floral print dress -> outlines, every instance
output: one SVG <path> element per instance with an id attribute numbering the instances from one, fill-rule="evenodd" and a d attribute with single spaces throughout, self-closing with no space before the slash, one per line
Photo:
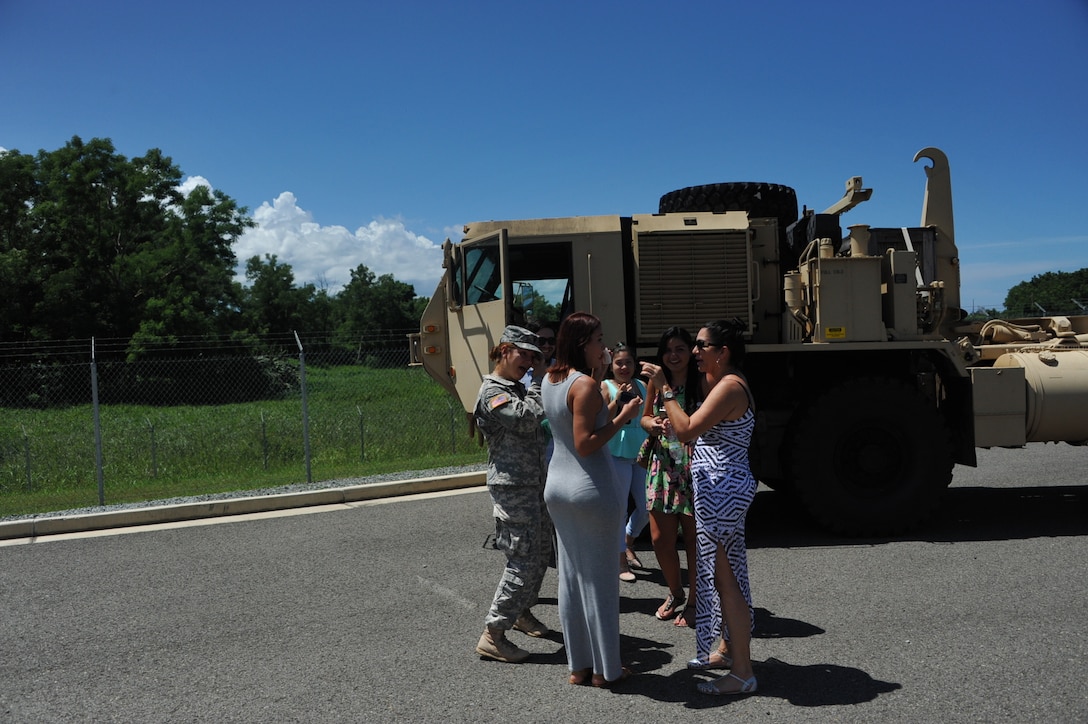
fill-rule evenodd
<path id="1" fill-rule="evenodd" d="M 669 434 L 658 437 L 654 444 L 647 472 L 647 510 L 668 514 L 694 515 L 691 472 L 690 467 L 692 444 L 680 442 L 670 428 Z M 654 399 L 652 410 L 655 417 L 667 418 L 660 392 Z M 677 400 L 683 408 L 684 402 L 684 387 L 676 388 Z"/>

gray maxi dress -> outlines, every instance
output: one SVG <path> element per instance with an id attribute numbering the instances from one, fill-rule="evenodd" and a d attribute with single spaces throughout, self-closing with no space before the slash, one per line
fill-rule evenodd
<path id="1" fill-rule="evenodd" d="M 542 394 L 543 403 L 555 443 L 544 491 L 544 498 L 553 521 L 558 540 L 558 604 L 569 668 L 572 672 L 587 669 L 613 682 L 622 675 L 619 634 L 619 579 L 617 574 L 616 547 L 626 513 L 626 492 L 616 475 L 608 445 L 586 457 L 578 456 L 573 444 L 573 415 L 566 405 L 571 384 L 583 373 L 573 371 L 558 385 L 544 379 Z M 595 424 L 598 429 L 609 421 L 607 408 L 603 406 Z"/>

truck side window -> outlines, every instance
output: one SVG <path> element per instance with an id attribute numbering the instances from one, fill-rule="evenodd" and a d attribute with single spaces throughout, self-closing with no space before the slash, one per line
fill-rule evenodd
<path id="1" fill-rule="evenodd" d="M 571 312 L 572 296 L 572 254 L 570 241 L 547 241 L 531 243 L 512 243 L 509 250 L 509 268 L 515 294 L 513 305 L 514 323 L 526 323 L 538 318 L 557 321 Z"/>
<path id="2" fill-rule="evenodd" d="M 464 252 L 464 296 L 466 305 L 473 305 L 501 299 L 502 295 L 501 272 L 499 264 L 499 247 L 497 241 L 473 246 Z"/>

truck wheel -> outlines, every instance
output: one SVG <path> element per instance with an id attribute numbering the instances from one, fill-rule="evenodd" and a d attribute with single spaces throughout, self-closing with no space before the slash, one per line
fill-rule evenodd
<path id="1" fill-rule="evenodd" d="M 714 212 L 745 211 L 754 218 L 771 217 L 778 219 L 780 230 L 784 235 L 786 227 L 798 218 L 797 196 L 793 188 L 777 184 L 746 182 L 736 182 L 693 186 L 669 192 L 661 196 L 659 202 L 659 213 L 710 211 Z"/>
<path id="2" fill-rule="evenodd" d="M 797 493 L 803 506 L 823 526 L 835 532 L 859 536 L 896 534 L 921 524 L 933 514 L 942 492 L 951 481 L 953 463 L 951 431 L 933 404 L 908 384 L 895 379 L 869 378 L 842 383 L 818 399 L 801 421 L 794 438 L 792 468 Z"/>

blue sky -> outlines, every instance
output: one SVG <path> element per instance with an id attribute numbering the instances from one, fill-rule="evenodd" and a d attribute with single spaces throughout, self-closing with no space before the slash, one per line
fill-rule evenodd
<path id="1" fill-rule="evenodd" d="M 793 186 L 801 203 L 822 210 L 841 196 L 846 178 L 861 174 L 874 197 L 844 217 L 844 224 L 918 225 L 925 177 L 913 154 L 927 146 L 940 147 L 950 158 L 965 306 L 1001 307 L 1008 288 L 1038 273 L 1088 268 L 1088 0 L 827 3 L 773 0 L 754 3 L 710 2 L 358 2 L 53 0 L 0 0 L 0 148 L 30 153 L 61 148 L 72 136 L 109 138 L 126 157 L 161 148 L 193 183 L 207 182 L 246 206 L 260 225 L 234 247 L 240 259 L 270 253 L 293 266 L 298 280 L 338 289 L 358 263 L 413 284 L 420 295 L 430 295 L 440 272 L 439 244 L 472 220 L 655 212 L 660 194 L 682 186 L 723 181 L 763 181 Z"/>

